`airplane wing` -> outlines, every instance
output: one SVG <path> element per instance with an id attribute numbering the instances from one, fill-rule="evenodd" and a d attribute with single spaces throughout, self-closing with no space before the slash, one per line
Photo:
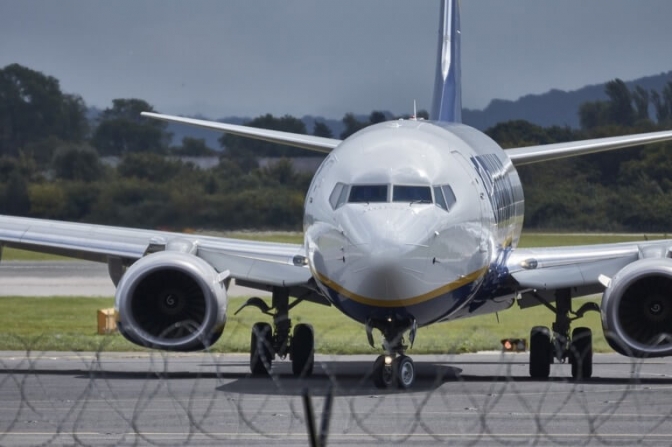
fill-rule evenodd
<path id="1" fill-rule="evenodd" d="M 635 146 L 672 140 L 672 130 L 622 136 L 601 138 L 507 149 L 506 152 L 516 166 L 557 159 L 618 149 Z M 328 153 L 340 144 L 342 140 L 236 125 L 148 112 L 142 112 L 142 115 L 150 118 L 195 126 L 228 133 L 249 138 L 262 140 L 320 152 Z"/>
<path id="2" fill-rule="evenodd" d="M 186 251 L 205 260 L 219 272 L 228 270 L 231 278 L 257 284 L 288 287 L 306 285 L 312 277 L 303 261 L 305 252 L 302 245 L 241 240 L 192 234 L 186 234 L 108 226 L 6 216 L 0 216 L 0 246 L 4 246 L 65 256 L 99 262 L 104 262 L 111 266 L 113 262 L 118 262 L 127 267 L 145 255 L 159 251 Z"/>
<path id="3" fill-rule="evenodd" d="M 554 292 L 559 289 L 570 288 L 574 290 L 573 296 L 582 296 L 603 292 L 612 277 L 626 266 L 641 259 L 670 257 L 672 253 L 672 239 L 651 241 L 575 246 L 516 249 L 509 258 L 506 265 L 509 272 L 523 298 L 520 303 L 522 307 L 539 304 L 537 300 L 526 300 L 526 294 L 534 293 L 552 301 Z"/>
<path id="4" fill-rule="evenodd" d="M 216 122 L 147 112 L 142 112 L 142 116 L 165 121 L 190 125 L 228 133 L 249 138 L 287 145 L 320 152 L 328 153 L 340 144 L 341 140 L 308 135 L 285 132 L 230 124 Z"/>
<path id="5" fill-rule="evenodd" d="M 506 152 L 512 161 L 516 166 L 551 160 L 618 149 L 635 146 L 672 140 L 672 130 L 662 131 L 631 135 L 592 139 L 561 143 L 507 149 Z"/>

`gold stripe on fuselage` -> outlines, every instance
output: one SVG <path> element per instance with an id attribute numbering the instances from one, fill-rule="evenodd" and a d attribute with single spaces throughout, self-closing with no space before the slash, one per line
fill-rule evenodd
<path id="1" fill-rule="evenodd" d="M 487 267 L 483 268 L 464 276 L 457 280 L 439 288 L 418 296 L 409 298 L 394 300 L 390 300 L 370 298 L 358 295 L 346 289 L 313 269 L 313 273 L 316 278 L 325 285 L 345 297 L 361 304 L 378 307 L 405 307 L 425 302 L 454 291 L 475 281 L 486 273 Z"/>

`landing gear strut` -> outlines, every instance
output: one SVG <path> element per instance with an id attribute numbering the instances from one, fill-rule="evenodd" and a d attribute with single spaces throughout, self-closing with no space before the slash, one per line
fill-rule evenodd
<path id="1" fill-rule="evenodd" d="M 376 327 L 383 332 L 384 340 L 383 347 L 386 351 L 386 355 L 380 355 L 374 362 L 372 373 L 372 378 L 375 386 L 382 389 L 394 386 L 404 389 L 408 389 L 413 385 L 416 375 L 415 366 L 411 358 L 403 353 L 408 347 L 404 345 L 402 336 L 405 331 L 410 329 L 409 338 L 412 346 L 417 328 L 414 320 L 409 318 L 397 319 L 388 318 L 381 322 L 367 321 L 366 328 L 369 342 L 373 348 L 372 328 Z"/>
<path id="2" fill-rule="evenodd" d="M 407 389 L 413 385 L 415 378 L 415 367 L 411 358 L 405 355 L 401 355 L 394 358 L 385 355 L 381 355 L 375 360 L 372 378 L 375 386 L 382 389 L 390 387 L 395 385 L 402 389 Z"/>
<path id="3" fill-rule="evenodd" d="M 289 304 L 289 289 L 274 286 L 272 294 L 272 303 L 270 307 L 262 299 L 254 297 L 250 299 L 234 313 L 238 314 L 243 308 L 249 306 L 258 308 L 262 313 L 273 317 L 273 328 L 269 323 L 259 322 L 253 325 L 251 336 L 250 355 L 250 369 L 252 374 L 259 375 L 269 374 L 276 355 L 284 359 L 288 354 L 292 362 L 292 369 L 294 376 L 309 377 L 313 373 L 314 357 L 314 332 L 312 326 L 307 324 L 297 324 L 294 328 L 293 333 L 290 337 L 292 326 L 288 313 L 290 309 L 299 303 L 300 299 Z"/>
<path id="4" fill-rule="evenodd" d="M 592 376 L 592 334 L 590 329 L 585 327 L 574 328 L 570 338 L 570 326 L 572 321 L 582 317 L 588 311 L 599 311 L 599 307 L 594 303 L 586 303 L 576 312 L 572 311 L 571 294 L 571 289 L 562 289 L 555 291 L 556 307 L 540 296 L 535 296 L 538 300 L 556 314 L 556 319 L 552 326 L 552 335 L 548 328 L 541 326 L 534 327 L 531 332 L 529 373 L 532 378 L 545 379 L 550 376 L 550 366 L 554 359 L 560 362 L 568 360 L 571 365 L 572 377 L 577 380 L 588 379 Z"/>

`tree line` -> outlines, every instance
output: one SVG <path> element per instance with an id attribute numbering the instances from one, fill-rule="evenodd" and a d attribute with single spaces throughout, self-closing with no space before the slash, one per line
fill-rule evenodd
<path id="1" fill-rule="evenodd" d="M 118 98 L 93 121 L 87 115 L 89 110 L 81 96 L 62 92 L 58 79 L 13 63 L 0 70 L 0 213 L 5 214 L 127 226 L 179 230 L 190 228 L 223 229 L 300 229 L 304 197 L 312 175 L 296 171 L 288 157 L 312 155 L 305 150 L 227 135 L 220 137 L 220 151 L 209 147 L 201 139 L 186 138 L 176 147 L 164 122 L 142 118 L 139 112 L 155 110 L 144 99 Z M 672 153 L 670 144 L 659 144 L 646 149 L 636 148 L 524 166 L 519 169 L 526 195 L 526 228 L 589 231 L 650 231 L 667 232 L 672 221 Z M 522 120 L 499 123 L 485 132 L 505 148 L 652 131 L 672 128 L 672 80 L 660 93 L 637 88 L 631 91 L 618 78 L 606 85 L 607 100 L 584 103 L 578 111 L 582 128 L 555 127 L 543 128 Z M 310 132 L 300 119 L 287 115 L 278 117 L 268 114 L 253 119 L 247 125 L 298 133 Z M 374 110 L 365 120 L 348 113 L 343 118 L 344 130 L 338 138 L 344 138 L 369 125 L 396 117 Z M 219 156 L 219 164 L 212 169 L 202 170 L 180 156 Z M 333 138 L 330 128 L 317 121 L 310 133 Z M 261 157 L 278 157 L 276 162 L 260 168 L 257 159 Z"/>

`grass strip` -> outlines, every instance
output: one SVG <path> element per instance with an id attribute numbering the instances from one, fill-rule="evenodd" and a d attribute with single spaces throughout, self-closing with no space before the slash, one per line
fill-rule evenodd
<path id="1" fill-rule="evenodd" d="M 97 335 L 97 309 L 113 307 L 114 298 L 62 297 L 33 298 L 21 297 L 1 297 L 0 301 L 3 311 L 0 315 L 0 350 L 43 351 L 141 351 L 145 349 L 132 344 L 119 335 Z M 550 326 L 553 320 L 553 314 L 541 305 L 530 309 L 521 310 L 515 307 L 499 313 L 499 324 L 494 314 L 437 324 L 419 330 L 411 354 L 436 353 L 449 354 L 501 349 L 500 340 L 504 338 L 529 338 L 529 331 L 533 326 L 542 325 Z M 363 326 L 342 315 L 338 310 L 311 303 L 302 303 L 291 312 L 292 324 L 311 323 L 315 329 L 317 352 L 325 354 L 378 354 L 380 350 L 371 348 L 368 344 Z M 216 352 L 249 352 L 251 326 L 258 321 L 270 321 L 269 317 L 262 315 L 253 309 L 248 309 L 233 317 L 233 312 L 244 302 L 245 298 L 232 298 L 229 303 L 229 317 L 224 334 L 212 349 Z M 591 313 L 575 324 L 589 327 L 593 330 L 595 352 L 611 352 L 603 337 L 599 314 Z M 583 300 L 576 300 L 575 308 L 579 307 Z M 377 343 L 381 342 L 379 335 L 374 334 Z"/>

